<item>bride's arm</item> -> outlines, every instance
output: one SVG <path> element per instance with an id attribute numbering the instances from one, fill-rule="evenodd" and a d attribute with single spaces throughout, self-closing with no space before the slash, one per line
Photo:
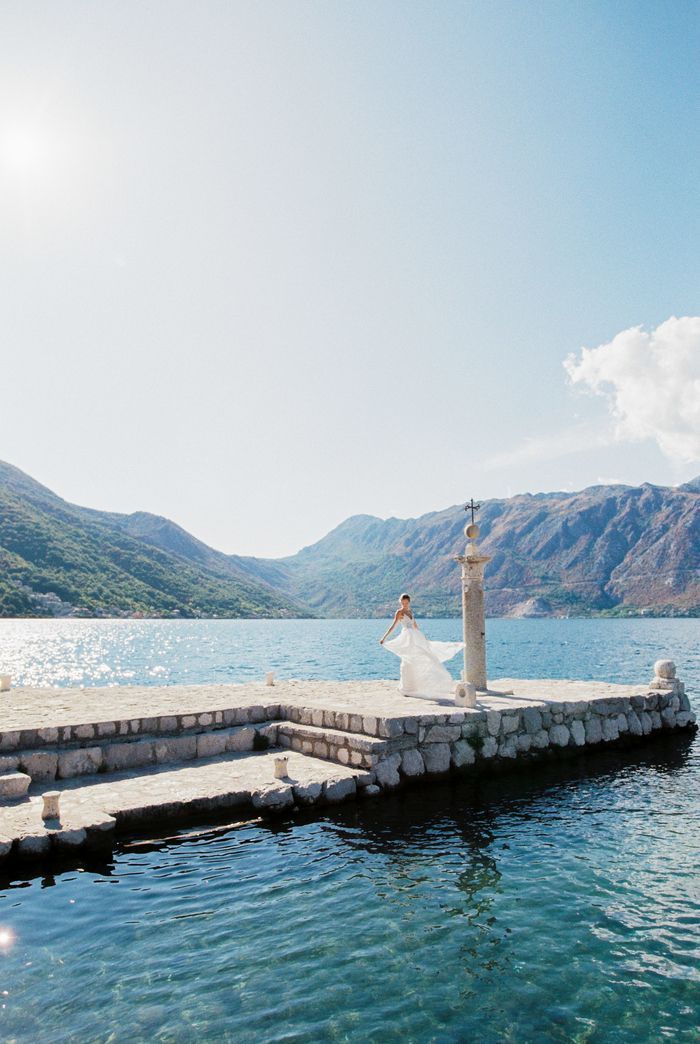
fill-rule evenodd
<path id="1" fill-rule="evenodd" d="M 380 644 L 383 644 L 385 640 L 394 629 L 399 619 L 400 614 L 398 610 L 395 614 L 394 619 L 392 623 L 381 639 L 379 640 Z"/>

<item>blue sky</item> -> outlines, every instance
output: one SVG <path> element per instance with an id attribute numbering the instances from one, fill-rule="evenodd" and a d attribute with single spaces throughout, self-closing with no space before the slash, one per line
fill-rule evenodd
<path id="1" fill-rule="evenodd" d="M 700 472 L 700 340 L 697 323 L 662 325 L 698 313 L 698 4 L 685 2 L 371 3 L 171 2 L 33 3 L 7 2 L 0 13 L 0 296 L 4 382 L 0 457 L 25 469 L 70 500 L 109 510 L 148 510 L 169 516 L 215 546 L 230 552 L 278 555 L 311 542 L 350 514 L 415 515 L 459 501 L 615 481 L 677 483 Z M 602 352 L 584 361 L 582 347 Z"/>

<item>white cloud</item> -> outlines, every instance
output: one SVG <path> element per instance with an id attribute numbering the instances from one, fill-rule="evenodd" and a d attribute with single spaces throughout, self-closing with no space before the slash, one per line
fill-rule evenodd
<path id="1" fill-rule="evenodd" d="M 700 460 L 700 317 L 670 318 L 649 333 L 640 326 L 622 331 L 609 342 L 594 349 L 582 348 L 579 355 L 571 354 L 563 364 L 572 383 L 581 385 L 606 398 L 615 424 L 617 439 L 628 441 L 655 440 L 663 453 L 671 460 L 688 463 Z"/>

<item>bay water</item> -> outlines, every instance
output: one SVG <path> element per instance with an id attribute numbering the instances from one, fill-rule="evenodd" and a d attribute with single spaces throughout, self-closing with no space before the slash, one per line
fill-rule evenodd
<path id="1" fill-rule="evenodd" d="M 214 824 L 184 829 L 168 840 L 124 842 L 107 862 L 51 867 L 0 882 L 0 1038 L 4 1041 L 515 1041 L 647 1041 L 700 1039 L 700 744 L 693 733 L 661 736 L 632 751 L 604 750 L 478 780 L 463 779 L 273 823 Z M 384 621 L 63 621 L 0 621 L 0 670 L 21 684 L 54 686 L 195 683 L 258 680 L 268 670 L 296 678 L 398 678 L 398 660 L 378 645 Z M 697 713 L 700 708 L 700 626 L 697 620 L 568 620 L 488 620 L 489 676 L 595 678 L 628 683 L 649 681 L 656 658 L 674 658 Z M 459 620 L 433 620 L 422 624 L 429 638 L 459 639 Z"/>

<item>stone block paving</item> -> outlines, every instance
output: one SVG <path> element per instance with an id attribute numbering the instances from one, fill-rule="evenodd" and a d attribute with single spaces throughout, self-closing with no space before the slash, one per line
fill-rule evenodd
<path id="1" fill-rule="evenodd" d="M 279 810 L 322 800 L 332 803 L 344 800 L 373 782 L 369 774 L 348 769 L 341 765 L 292 752 L 284 752 L 288 759 L 287 776 L 282 779 L 275 778 L 274 762 L 283 752 L 277 750 L 252 754 L 232 754 L 200 760 L 196 763 L 102 776 L 95 776 L 57 782 L 51 789 L 60 794 L 60 821 L 42 819 L 42 793 L 46 788 L 34 784 L 26 800 L 0 808 L 0 847 L 13 839 L 17 842 L 17 855 L 27 857 L 46 855 L 50 849 L 69 850 L 110 838 L 116 830 L 137 829 L 141 824 L 175 821 L 188 814 L 247 806 L 260 810 Z"/>
<path id="2" fill-rule="evenodd" d="M 0 696 L 0 784 L 0 858 L 41 858 L 51 851 L 105 844 L 116 832 L 239 806 L 269 812 L 375 794 L 420 776 L 433 777 L 452 771 L 478 771 L 491 762 L 525 761 L 602 744 L 642 740 L 652 732 L 694 726 L 695 718 L 674 666 L 672 674 L 654 679 L 649 685 L 624 686 L 598 682 L 504 679 L 490 683 L 495 690 L 513 690 L 510 695 L 482 694 L 475 708 L 456 708 L 453 701 L 404 698 L 393 681 L 285 681 L 270 687 L 263 684 L 81 689 L 15 689 Z M 50 788 L 60 792 L 61 821 L 42 820 L 42 794 Z M 287 756 L 289 779 L 275 779 L 275 758 Z M 31 782 L 28 798 L 19 796 Z"/>

